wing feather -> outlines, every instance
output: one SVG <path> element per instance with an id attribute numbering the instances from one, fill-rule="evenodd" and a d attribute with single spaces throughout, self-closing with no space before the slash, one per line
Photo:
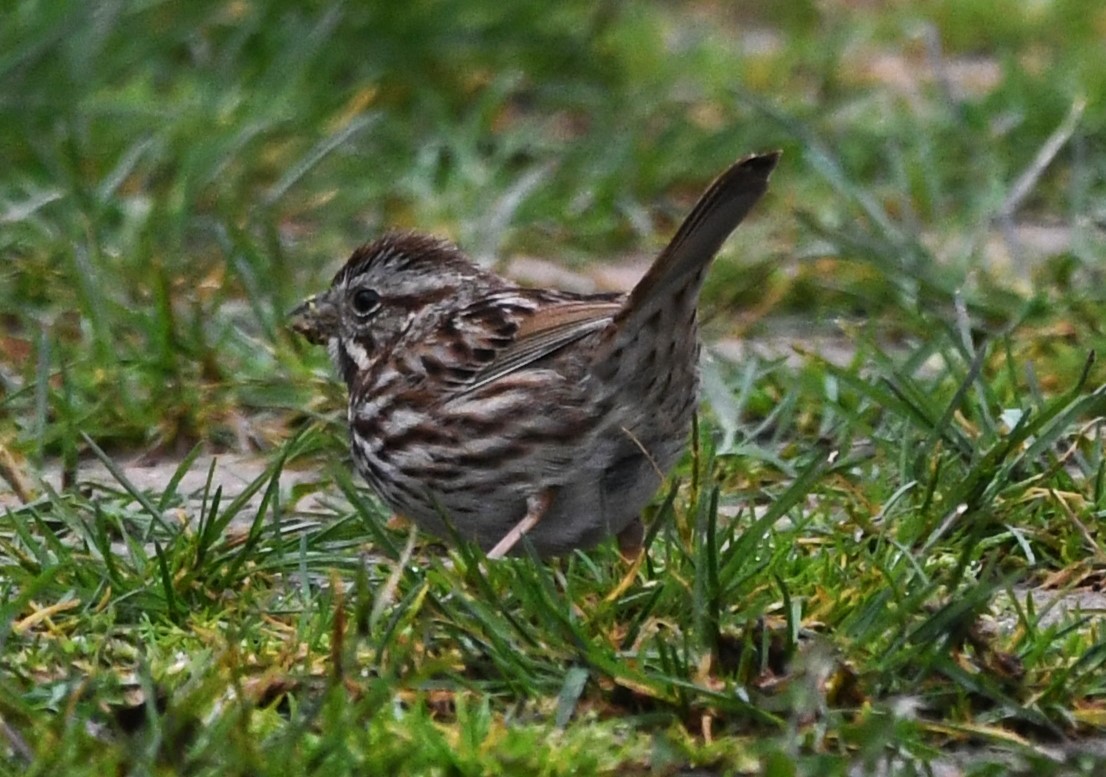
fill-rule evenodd
<path id="1" fill-rule="evenodd" d="M 455 370 L 453 374 L 457 389 L 453 396 L 461 397 L 556 353 L 561 349 L 609 326 L 622 306 L 624 297 L 615 293 L 588 297 L 536 290 L 516 289 L 491 295 L 460 312 L 446 324 L 444 335 L 455 338 L 459 335 L 468 346 L 467 353 L 481 356 L 470 370 Z"/>

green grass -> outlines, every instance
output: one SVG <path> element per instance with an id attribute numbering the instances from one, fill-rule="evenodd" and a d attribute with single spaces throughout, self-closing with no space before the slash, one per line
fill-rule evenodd
<path id="1" fill-rule="evenodd" d="M 1023 5 L 975 0 L 875 9 L 842 4 L 596 3 L 386 2 L 19 2 L 0 12 L 0 444 L 35 492 L 24 502 L 0 493 L 0 771 L 25 774 L 922 774 L 939 757 L 969 773 L 1097 774 L 1106 764 L 1106 631 L 1101 611 L 1046 604 L 1102 588 L 1106 502 L 1102 315 L 1106 168 L 1102 9 L 1088 0 Z M 691 452 L 653 508 L 647 557 L 630 569 L 610 546 L 549 564 L 523 558 L 499 563 L 388 527 L 384 510 L 349 474 L 342 397 L 322 354 L 285 330 L 284 313 L 322 285 L 354 246 L 391 226 L 449 235 L 482 258 L 541 255 L 587 273 L 591 262 L 656 250 L 709 177 L 742 153 L 780 147 L 786 152 L 768 198 L 715 265 L 703 298 L 713 335 L 741 332 L 755 349 L 786 329 L 800 332 L 790 359 L 770 353 L 708 366 L 710 391 Z M 241 495 L 222 492 L 229 464 L 209 454 L 252 452 L 269 466 Z M 134 486 L 120 464 L 136 456 L 170 462 L 160 488 Z M 1025 225 L 1067 228 L 1062 242 L 1030 251 Z M 834 335 L 852 355 L 831 361 L 807 343 L 809 333 Z M 961 62 L 990 65 L 987 86 L 962 89 Z M 179 488 L 186 470 L 207 475 L 198 494 Z M 108 483 L 81 480 L 90 464 L 108 467 Z M 289 471 L 318 473 L 288 486 Z"/>

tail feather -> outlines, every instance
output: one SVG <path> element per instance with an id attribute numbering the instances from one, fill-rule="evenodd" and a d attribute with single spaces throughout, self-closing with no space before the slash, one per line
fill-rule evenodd
<path id="1" fill-rule="evenodd" d="M 631 293 L 626 304 L 616 318 L 619 328 L 635 329 L 633 318 L 650 316 L 656 304 L 662 304 L 667 293 L 685 293 L 693 289 L 693 300 L 697 295 L 706 269 L 723 243 L 766 191 L 768 178 L 775 167 L 780 155 L 779 151 L 745 157 L 735 163 L 717 178 L 701 197 L 669 243 Z"/>

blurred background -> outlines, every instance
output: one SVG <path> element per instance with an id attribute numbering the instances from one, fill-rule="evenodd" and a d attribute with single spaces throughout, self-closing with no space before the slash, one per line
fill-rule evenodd
<path id="1" fill-rule="evenodd" d="M 714 337 L 761 336 L 781 328 L 801 338 L 854 325 L 889 339 L 919 337 L 948 325 L 957 306 L 982 333 L 1034 327 L 1044 386 L 1077 373 L 1101 335 L 1102 268 L 1106 207 L 1106 7 L 1096 0 L 881 2 L 724 2 L 417 0 L 390 2 L 11 0 L 0 15 L 0 443 L 35 459 L 78 455 L 83 431 L 113 450 L 186 450 L 200 441 L 215 449 L 265 447 L 302 421 L 305 407 L 338 407 L 341 393 L 325 384 L 325 356 L 287 333 L 282 316 L 304 295 L 321 289 L 353 248 L 388 228 L 415 228 L 453 238 L 476 257 L 528 282 L 607 289 L 632 275 L 665 241 L 701 189 L 729 162 L 750 151 L 783 148 L 785 155 L 769 196 L 716 264 L 704 297 Z"/>

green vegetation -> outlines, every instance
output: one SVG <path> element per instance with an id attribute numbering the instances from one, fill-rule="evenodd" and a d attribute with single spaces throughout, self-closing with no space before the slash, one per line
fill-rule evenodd
<path id="1" fill-rule="evenodd" d="M 334 3 L 15 0 L 0 11 L 0 471 L 30 486 L 25 501 L 0 491 L 0 771 L 25 774 L 923 774 L 934 759 L 968 774 L 1098 774 L 1106 765 L 1106 639 L 1100 591 L 1106 564 L 1106 471 L 1103 304 L 1106 208 L 1106 11 L 1090 0 L 865 4 L 597 2 Z M 398 530 L 348 471 L 341 390 L 323 354 L 286 331 L 282 317 L 303 295 L 321 288 L 353 246 L 390 226 L 447 234 L 480 257 L 548 256 L 587 276 L 597 262 L 655 251 L 709 177 L 741 154 L 778 146 L 786 153 L 769 195 L 716 264 L 704 297 L 713 338 L 741 333 L 752 352 L 739 363 L 715 359 L 695 447 L 655 507 L 647 557 L 629 567 L 611 546 L 545 565 L 525 558 L 498 563 Z M 222 454 L 254 453 L 266 469 L 232 494 Z M 158 488 L 139 487 L 121 466 L 138 455 L 165 468 Z M 93 464 L 109 474 L 93 484 L 83 477 Z M 197 471 L 207 487 L 181 487 Z"/>

